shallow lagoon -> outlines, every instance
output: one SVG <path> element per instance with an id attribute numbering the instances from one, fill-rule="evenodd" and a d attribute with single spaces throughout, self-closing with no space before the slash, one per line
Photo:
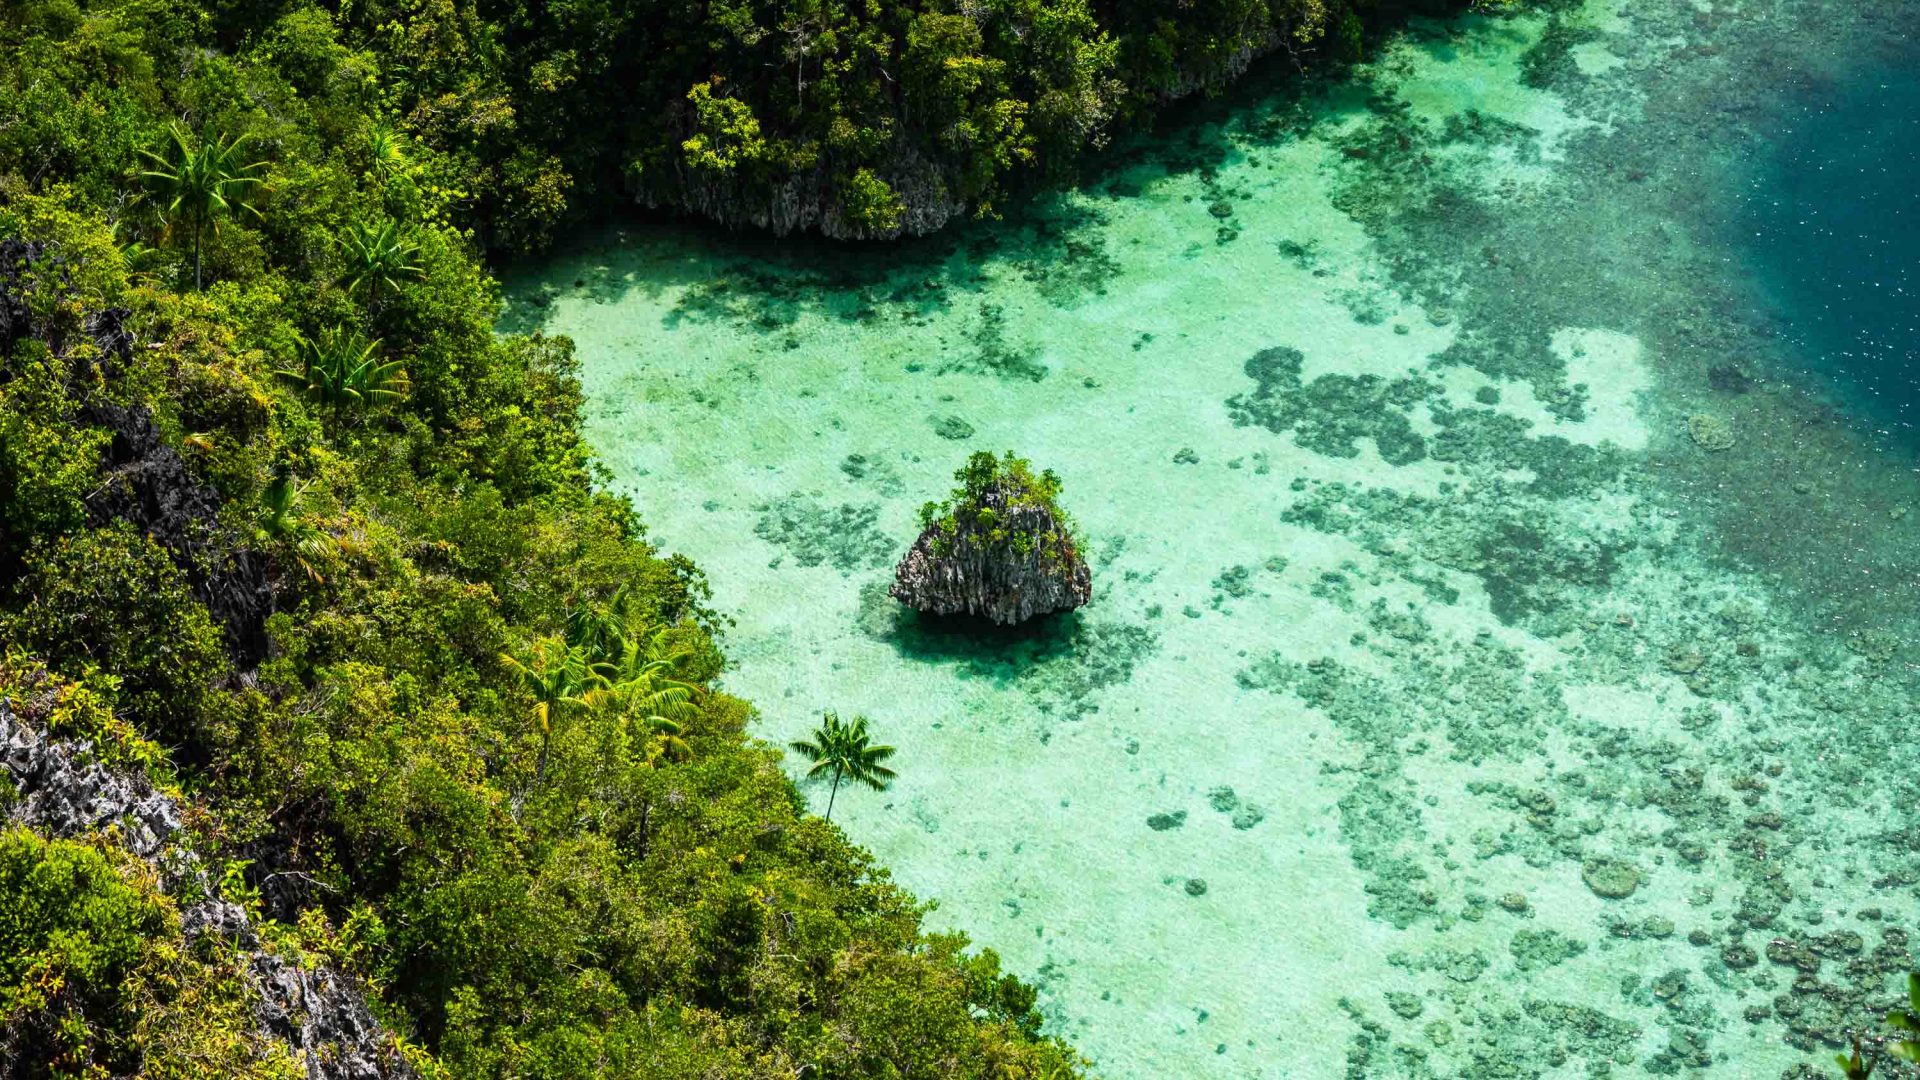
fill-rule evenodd
<path id="1" fill-rule="evenodd" d="M 1254 88 L 1124 152 L 1089 188 L 883 256 L 631 225 L 509 282 L 509 325 L 573 336 L 589 395 L 590 435 L 662 544 L 701 563 L 732 626 L 727 687 L 760 705 L 759 733 L 785 743 L 829 708 L 866 713 L 901 752 L 895 789 L 841 798 L 835 817 L 937 911 L 1040 985 L 1048 1018 L 1114 1078 L 1708 1074 L 1777 1077 L 1886 1004 L 1908 965 L 1920 860 L 1913 722 L 1920 590 L 1920 474 L 1898 394 L 1797 317 L 1809 303 L 1753 223 L 1790 147 L 1783 118 L 1863 65 L 1910 61 L 1919 6 L 1601 0 L 1548 15 L 1418 26 L 1352 77 L 1302 90 Z M 891 565 L 969 451 L 1012 447 L 1057 472 L 1096 558 L 1096 602 L 1079 615 L 1020 633 L 984 634 L 917 622 L 883 595 Z"/>

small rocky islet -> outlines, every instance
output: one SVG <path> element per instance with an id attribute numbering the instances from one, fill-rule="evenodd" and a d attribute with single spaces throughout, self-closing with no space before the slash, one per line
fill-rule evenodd
<path id="1" fill-rule="evenodd" d="M 1009 452 L 1003 456 L 978 452 L 954 475 L 959 484 L 946 504 L 929 503 L 922 509 L 923 530 L 897 567 L 890 595 L 911 608 L 928 614 L 974 616 L 1004 626 L 1086 605 L 1092 597 L 1091 571 L 1057 501 L 1060 480 L 1050 471 L 1035 475 L 1029 463 Z"/>

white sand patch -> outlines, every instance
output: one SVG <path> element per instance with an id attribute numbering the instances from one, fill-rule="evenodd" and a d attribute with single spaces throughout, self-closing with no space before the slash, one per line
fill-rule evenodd
<path id="1" fill-rule="evenodd" d="M 1573 47 L 1570 52 L 1576 67 L 1582 75 L 1591 76 L 1600 75 L 1625 65 L 1626 61 L 1609 50 L 1604 44 L 1597 42 L 1585 42 Z"/>
<path id="2" fill-rule="evenodd" d="M 1534 435 L 1555 435 L 1587 445 L 1611 444 L 1625 450 L 1645 449 L 1650 432 L 1640 413 L 1640 396 L 1651 387 L 1638 338 L 1614 331 L 1564 327 L 1553 334 L 1549 347 L 1566 364 L 1566 386 L 1585 389 L 1585 418 L 1574 422 L 1556 416 L 1526 383 L 1496 383 L 1472 369 L 1452 368 L 1430 373 L 1446 387 L 1454 404 L 1462 406 L 1475 402 L 1474 393 L 1484 386 L 1494 386 L 1500 393 L 1498 406 L 1503 412 L 1532 422 Z"/>
<path id="3" fill-rule="evenodd" d="M 1648 690 L 1635 690 L 1629 686 L 1611 686 L 1597 682 L 1574 682 L 1561 691 L 1561 700 L 1567 701 L 1567 711 L 1583 722 L 1601 724 L 1624 724 L 1647 723 L 1664 714 L 1659 696 Z"/>
<path id="4" fill-rule="evenodd" d="M 1589 443 L 1611 442 L 1624 449 L 1643 449 L 1648 443 L 1648 429 L 1639 412 L 1640 397 L 1651 385 L 1644 363 L 1642 345 L 1637 337 L 1619 332 L 1594 329 L 1565 328 L 1552 335 L 1551 348 L 1567 365 L 1567 383 L 1573 387 L 1585 386 L 1587 393 L 1587 419 L 1578 423 L 1555 421 L 1554 433 Z"/>

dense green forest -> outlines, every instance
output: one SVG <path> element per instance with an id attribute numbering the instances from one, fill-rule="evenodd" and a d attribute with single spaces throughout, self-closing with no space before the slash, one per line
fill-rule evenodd
<path id="1" fill-rule="evenodd" d="M 359 98 L 437 152 L 421 174 L 488 246 L 512 250 L 543 243 L 574 214 L 618 200 L 679 207 L 729 223 L 857 237 L 931 231 L 958 215 L 991 211 L 1013 185 L 1068 176 L 1087 154 L 1173 97 L 1221 85 L 1264 52 L 1284 52 L 1292 63 L 1359 54 L 1366 21 L 1412 9 L 1463 7 L 1466 0 L 862 0 L 730 0 L 686 4 L 639 0 L 362 0 L 325 5 L 213 0 L 194 42 L 257 54 L 302 98 L 334 95 L 353 82 Z"/>
<path id="2" fill-rule="evenodd" d="M 0 6 L 0 715 L 91 745 L 101 767 L 146 774 L 186 810 L 182 834 L 210 890 L 244 910 L 269 949 L 355 980 L 417 1071 L 452 1077 L 692 1076 L 1065 1077 L 1080 1070 L 1073 1052 L 1041 1034 L 1034 992 L 961 940 L 921 929 L 922 907 L 802 801 L 771 749 L 746 738 L 751 706 L 716 690 L 719 632 L 699 570 L 648 545 L 638 507 L 595 490 L 570 342 L 494 334 L 499 299 L 484 256 L 538 247 L 573 215 L 634 195 L 735 220 L 821 225 L 766 216 L 804 177 L 854 232 L 895 232 L 922 197 L 986 208 L 1015 176 L 1065 170 L 1081 143 L 1171 94 L 1229 75 L 1266 44 L 1356 46 L 1355 10 L 1314 0 L 989 1 L 961 12 L 930 4 L 405 1 L 17 0 Z M 238 943 L 182 925 L 193 877 L 163 873 L 103 835 L 50 839 L 16 828 L 0 833 L 0 1076 L 292 1076 L 288 1049 L 257 1031 Z M 929 162 L 938 197 L 901 187 L 907 161 Z"/>

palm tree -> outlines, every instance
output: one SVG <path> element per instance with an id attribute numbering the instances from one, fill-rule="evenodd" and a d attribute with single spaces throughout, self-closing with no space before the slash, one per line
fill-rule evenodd
<path id="1" fill-rule="evenodd" d="M 397 291 L 400 280 L 418 277 L 422 269 L 409 261 L 418 255 L 420 245 L 402 235 L 398 224 L 390 220 L 377 226 L 358 221 L 347 229 L 340 242 L 347 259 L 347 274 L 342 280 L 350 296 L 365 292 L 369 311 L 377 305 L 381 286 Z"/>
<path id="2" fill-rule="evenodd" d="M 389 123 L 381 121 L 368 130 L 367 148 L 373 173 L 384 183 L 389 181 L 394 174 L 404 172 L 410 164 L 403 136 Z"/>
<path id="3" fill-rule="evenodd" d="M 701 688 L 676 677 L 680 667 L 691 655 L 690 651 L 668 642 L 669 628 L 661 627 L 631 635 L 621 635 L 615 657 L 591 665 L 603 685 L 588 696 L 596 704 L 610 704 L 622 711 L 623 717 L 641 724 L 649 736 L 647 758 L 650 764 L 661 758 L 683 760 L 691 755 L 691 748 L 682 737 L 684 723 L 697 717 L 699 709 L 693 702 Z"/>
<path id="4" fill-rule="evenodd" d="M 165 155 L 148 150 L 141 151 L 156 167 L 140 174 L 167 202 L 164 212 L 169 219 L 169 230 L 183 226 L 190 230 L 196 291 L 202 288 L 202 252 L 204 237 L 209 229 L 217 231 L 220 221 L 242 210 L 260 216 L 249 200 L 264 183 L 257 173 L 266 162 L 245 163 L 240 153 L 250 137 L 243 135 L 235 139 L 203 133 L 198 149 L 191 144 L 186 131 L 177 124 L 170 129 L 171 144 Z"/>
<path id="5" fill-rule="evenodd" d="M 628 585 L 624 583 L 614 589 L 604 604 L 569 606 L 565 618 L 565 639 L 569 644 L 584 647 L 596 662 L 612 662 L 622 654 L 627 638 L 627 628 L 637 621 L 636 600 Z"/>
<path id="6" fill-rule="evenodd" d="M 303 364 L 301 371 L 279 370 L 277 375 L 300 387 L 313 399 L 335 409 L 397 399 L 406 395 L 407 378 L 400 361 L 379 359 L 379 340 L 370 341 L 356 331 L 336 327 L 316 341 L 300 337 L 299 343 Z"/>
<path id="7" fill-rule="evenodd" d="M 595 693 L 604 687 L 604 681 L 593 670 L 583 650 L 552 638 L 536 640 L 525 659 L 509 653 L 501 653 L 501 662 L 533 700 L 529 715 L 542 735 L 535 775 L 535 784 L 543 780 L 548 763 L 552 737 L 556 723 L 565 713 L 590 711 L 599 703 Z"/>
<path id="8" fill-rule="evenodd" d="M 826 818 L 830 821 L 837 790 L 843 779 L 862 783 L 878 791 L 885 791 L 897 774 L 882 764 L 894 754 L 895 747 L 869 744 L 868 719 L 857 714 L 850 723 L 843 723 L 835 712 L 828 711 L 811 739 L 790 743 L 791 748 L 814 763 L 806 775 L 810 777 L 832 770 L 832 784 Z"/>
<path id="9" fill-rule="evenodd" d="M 263 493 L 261 506 L 256 516 L 253 539 L 264 546 L 280 546 L 291 552 L 294 559 L 315 582 L 325 581 L 314 565 L 336 548 L 332 538 L 300 514 L 301 490 L 285 464 L 274 465 L 271 482 Z"/>

